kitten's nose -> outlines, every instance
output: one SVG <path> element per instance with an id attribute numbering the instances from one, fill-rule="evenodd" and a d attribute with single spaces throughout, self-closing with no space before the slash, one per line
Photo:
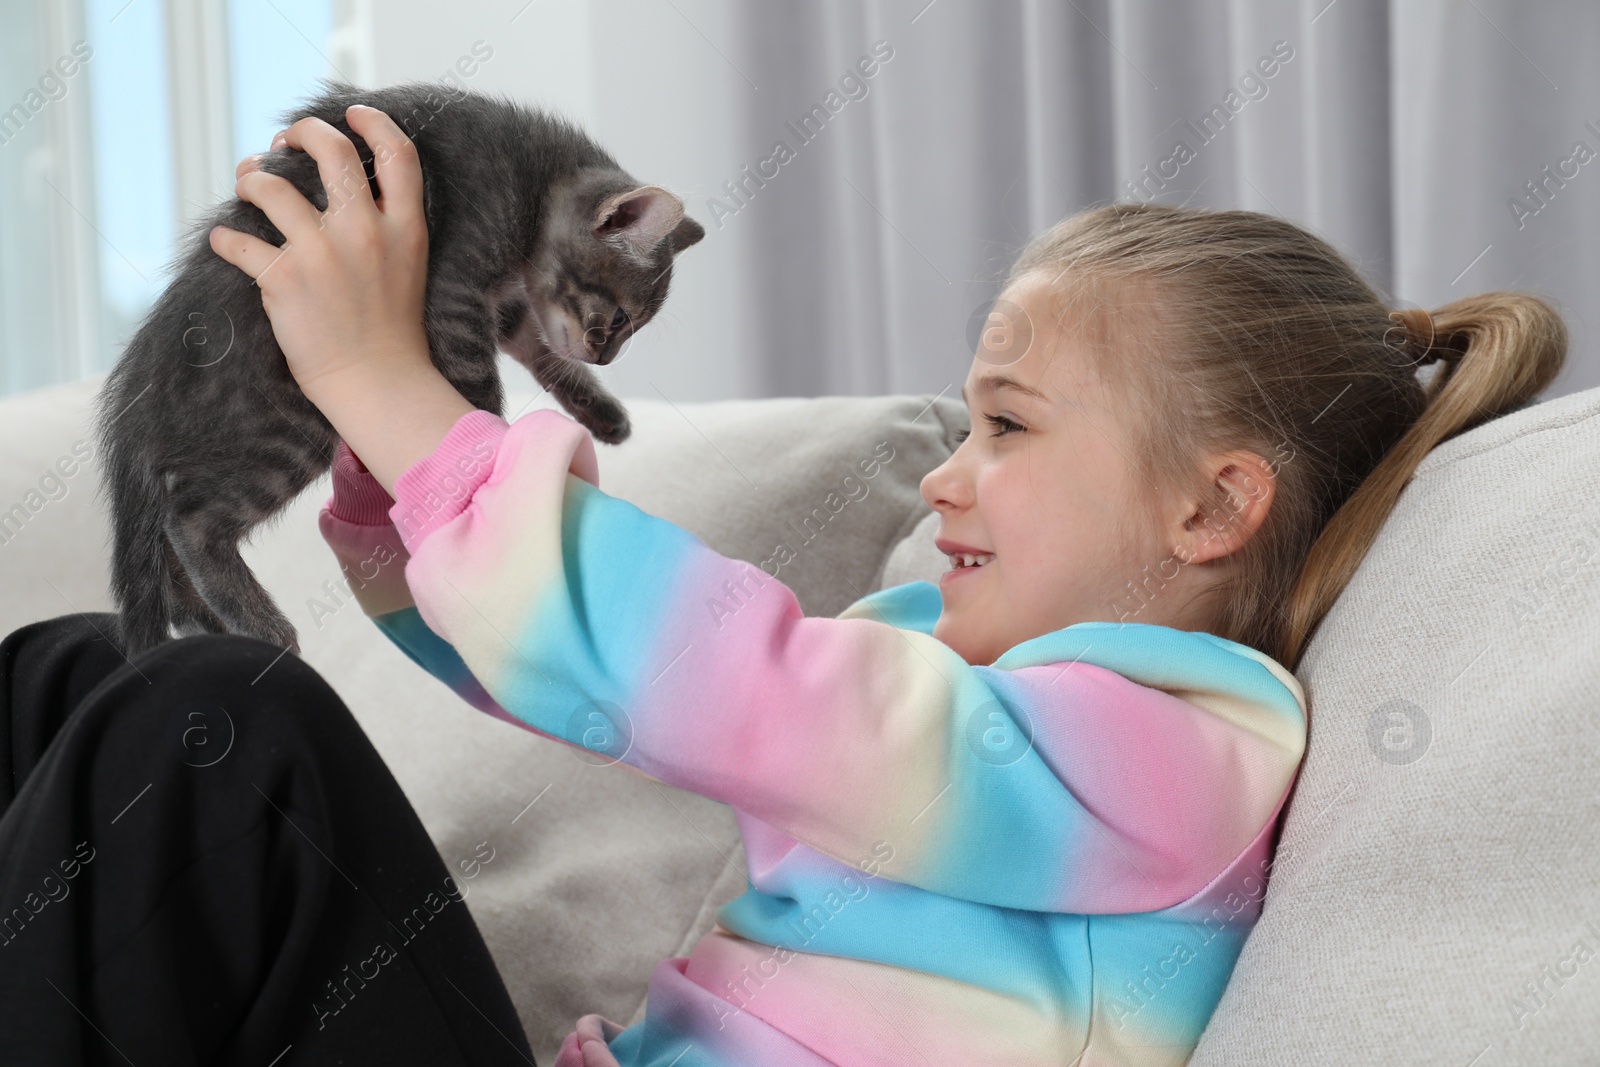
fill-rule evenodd
<path id="1" fill-rule="evenodd" d="M 609 361 L 607 351 L 609 340 L 607 332 L 603 327 L 592 326 L 583 333 L 584 346 L 593 363 L 603 365 Z"/>

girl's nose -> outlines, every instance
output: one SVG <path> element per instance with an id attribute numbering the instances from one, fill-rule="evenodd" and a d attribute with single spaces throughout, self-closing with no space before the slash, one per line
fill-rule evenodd
<path id="1" fill-rule="evenodd" d="M 961 505 L 961 499 L 965 495 L 960 491 L 959 482 L 960 475 L 956 462 L 956 454 L 952 454 L 941 465 L 930 471 L 922 479 L 919 486 L 924 501 L 933 509 L 940 511 Z"/>

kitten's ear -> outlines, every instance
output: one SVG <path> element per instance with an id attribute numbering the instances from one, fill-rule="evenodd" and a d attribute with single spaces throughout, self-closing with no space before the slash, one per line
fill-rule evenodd
<path id="1" fill-rule="evenodd" d="M 669 236 L 673 253 L 676 254 L 700 241 L 706 235 L 703 227 L 695 220 L 685 215 Z"/>
<path id="2" fill-rule="evenodd" d="M 675 229 L 684 217 L 684 204 L 678 197 L 658 186 L 643 186 L 608 198 L 597 209 L 594 225 L 594 234 L 601 239 L 619 238 L 635 256 L 644 257 Z"/>

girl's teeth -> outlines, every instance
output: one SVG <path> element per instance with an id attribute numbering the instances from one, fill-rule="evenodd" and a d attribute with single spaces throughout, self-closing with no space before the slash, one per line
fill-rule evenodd
<path id="1" fill-rule="evenodd" d="M 993 554 L 954 554 L 950 556 L 952 567 L 963 568 L 986 564 L 994 558 Z"/>

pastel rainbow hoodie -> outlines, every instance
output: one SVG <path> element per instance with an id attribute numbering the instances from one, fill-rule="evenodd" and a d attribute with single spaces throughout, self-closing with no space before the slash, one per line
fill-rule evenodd
<path id="1" fill-rule="evenodd" d="M 540 409 L 512 423 L 481 409 L 462 416 L 433 453 L 405 472 L 391 497 L 341 443 L 334 492 L 319 519 L 365 613 L 410 658 L 484 713 L 733 807 L 748 860 L 748 885 L 686 957 L 664 959 L 650 973 L 646 1017 L 628 1029 L 598 1015 L 582 1016 L 560 1050 L 555 1067 L 790 1067 L 991 1064 L 1015 1067 L 1184 1064 L 1203 1031 L 1260 909 L 1278 815 L 1300 766 L 1307 731 L 1303 692 L 1291 673 L 1261 652 L 1215 636 L 1148 624 L 1084 622 L 1020 643 L 989 666 L 972 666 L 930 634 L 942 608 L 939 587 L 923 580 L 868 594 L 834 618 L 804 616 L 792 590 L 757 567 L 716 553 L 687 531 L 600 490 L 592 438 L 562 412 Z"/>

